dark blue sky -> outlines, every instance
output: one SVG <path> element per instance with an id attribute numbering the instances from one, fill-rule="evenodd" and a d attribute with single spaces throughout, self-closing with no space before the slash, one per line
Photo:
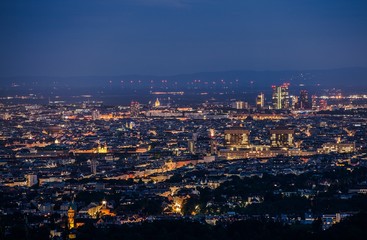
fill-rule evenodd
<path id="1" fill-rule="evenodd" d="M 367 67 L 367 0 L 362 0 L 0 0 L 0 76 L 35 75 L 61 76 L 84 75 L 156 74 L 161 75 L 202 71 L 238 70 L 270 70 L 354 67 Z"/>

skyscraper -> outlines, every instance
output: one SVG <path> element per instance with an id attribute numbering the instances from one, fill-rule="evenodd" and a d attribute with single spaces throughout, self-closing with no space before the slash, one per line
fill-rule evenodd
<path id="1" fill-rule="evenodd" d="M 284 83 L 280 86 L 272 86 L 273 90 L 272 98 L 273 104 L 273 108 L 276 109 L 289 109 L 289 92 L 288 87 L 289 89 L 289 83 Z"/>
<path id="2" fill-rule="evenodd" d="M 327 110 L 327 100 L 325 99 L 321 99 L 319 103 L 319 109 L 322 110 Z"/>
<path id="3" fill-rule="evenodd" d="M 256 101 L 256 106 L 258 109 L 262 109 L 264 106 L 264 104 L 265 98 L 263 93 L 261 93 L 257 96 Z"/>
<path id="4" fill-rule="evenodd" d="M 243 101 L 237 101 L 232 103 L 232 108 L 239 109 L 247 109 L 248 107 L 248 103 Z"/>
<path id="5" fill-rule="evenodd" d="M 292 110 L 296 109 L 298 108 L 298 104 L 299 100 L 298 96 L 292 95 L 291 97 L 290 95 L 291 105 Z"/>
<path id="6" fill-rule="evenodd" d="M 311 104 L 312 102 L 311 106 L 312 110 L 317 110 L 317 96 L 316 95 L 312 95 L 311 100 Z"/>
<path id="7" fill-rule="evenodd" d="M 301 90 L 300 92 L 299 105 L 299 109 L 310 109 L 310 106 L 308 96 L 308 91 L 306 90 Z"/>

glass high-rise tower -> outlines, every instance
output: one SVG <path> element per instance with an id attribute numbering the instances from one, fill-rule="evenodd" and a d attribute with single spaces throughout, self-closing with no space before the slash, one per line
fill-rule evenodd
<path id="1" fill-rule="evenodd" d="M 273 90 L 272 98 L 273 106 L 274 109 L 289 109 L 290 105 L 289 100 L 289 83 L 284 83 L 280 86 L 272 86 Z"/>

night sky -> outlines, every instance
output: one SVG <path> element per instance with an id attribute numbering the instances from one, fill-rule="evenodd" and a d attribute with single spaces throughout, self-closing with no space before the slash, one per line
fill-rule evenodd
<path id="1" fill-rule="evenodd" d="M 283 70 L 318 69 L 348 67 L 367 67 L 367 0 L 361 0 L 126 0 L 0 0 L 0 76 L 60 76 L 142 74 L 163 75 L 204 71 L 241 70 Z"/>

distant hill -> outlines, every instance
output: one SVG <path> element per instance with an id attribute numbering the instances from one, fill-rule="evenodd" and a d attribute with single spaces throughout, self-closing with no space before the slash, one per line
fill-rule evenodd
<path id="1" fill-rule="evenodd" d="M 257 71 L 243 70 L 208 72 L 203 72 L 165 76 L 141 75 L 99 76 L 59 77 L 28 77 L 30 76 L 0 78 L 1 83 L 0 87 L 0 91 L 10 91 L 15 88 L 39 89 L 42 90 L 61 88 L 74 89 L 112 88 L 121 87 L 127 89 L 147 89 L 152 86 L 157 89 L 175 90 L 194 89 L 211 89 L 222 88 L 225 86 L 229 89 L 243 88 L 262 89 L 269 89 L 271 85 L 276 85 L 284 82 L 288 82 L 294 87 L 300 86 L 329 88 L 333 87 L 342 88 L 354 88 L 367 89 L 367 68 L 342 68 L 338 69 L 296 71 L 294 70 L 286 71 Z"/>

